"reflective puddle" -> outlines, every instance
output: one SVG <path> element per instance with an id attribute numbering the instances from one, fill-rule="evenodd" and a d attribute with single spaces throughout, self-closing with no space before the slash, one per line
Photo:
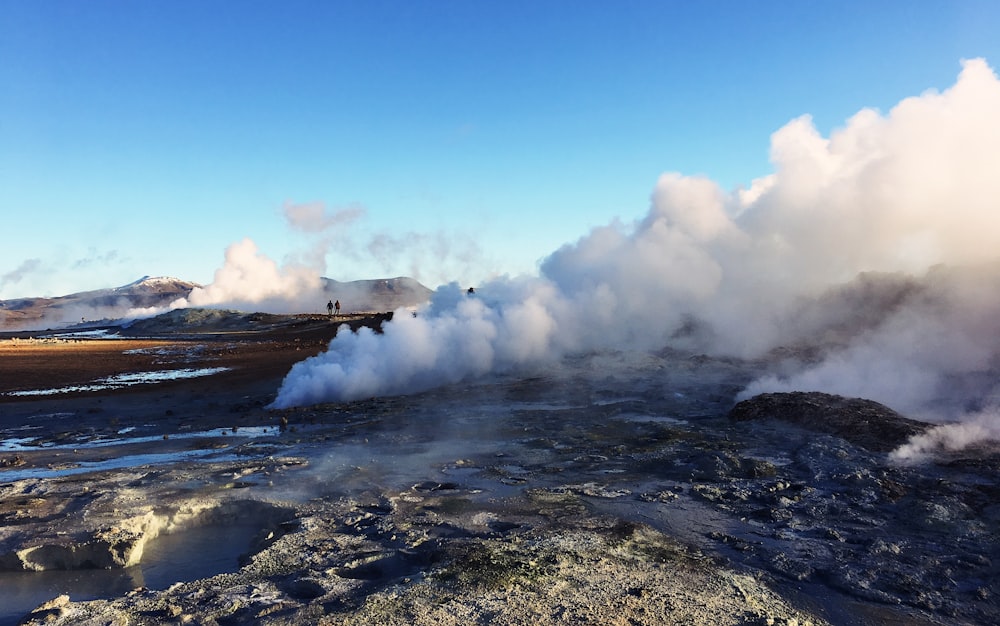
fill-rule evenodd
<path id="1" fill-rule="evenodd" d="M 48 450 L 67 449 L 86 449 L 154 442 L 166 439 L 175 440 L 222 437 L 258 438 L 277 435 L 281 431 L 275 426 L 257 426 L 253 427 L 219 428 L 202 431 L 172 433 L 165 437 L 163 434 L 128 437 L 121 436 L 137 431 L 134 426 L 120 430 L 116 436 L 64 443 L 40 442 L 35 437 L 14 437 L 0 440 L 0 451 L 12 452 L 44 449 Z"/>
<path id="2" fill-rule="evenodd" d="M 169 449 L 162 452 L 144 452 L 136 454 L 118 454 L 102 460 L 84 461 L 69 461 L 58 466 L 36 467 L 19 469 L 13 468 L 0 470 L 0 482 L 10 482 L 27 479 L 52 478 L 97 471 L 201 460 L 221 461 L 231 459 L 230 446 L 188 450 Z M 163 434 L 150 436 L 120 437 L 63 443 L 40 443 L 32 437 L 16 437 L 0 440 L 0 452 L 26 452 L 42 450 L 87 450 L 165 441 Z M 243 427 L 239 428 L 220 428 L 203 431 L 177 433 L 169 435 L 169 441 L 224 438 L 232 440 L 232 446 L 253 439 L 277 437 L 281 434 L 278 427 Z M 120 430 L 119 436 L 133 432 L 133 428 Z"/>
<path id="3" fill-rule="evenodd" d="M 76 392 L 86 392 L 112 390 L 142 384 L 148 384 L 176 380 L 187 379 L 213 375 L 231 369 L 226 367 L 215 367 L 211 368 L 188 368 L 127 373 L 99 379 L 89 384 L 56 388 L 15 391 L 4 393 L 8 396 L 37 396 Z"/>

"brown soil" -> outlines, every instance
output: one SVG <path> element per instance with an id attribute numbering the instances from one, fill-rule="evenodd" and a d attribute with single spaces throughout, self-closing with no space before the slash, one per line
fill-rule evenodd
<path id="1" fill-rule="evenodd" d="M 219 333 L 187 334 L 177 337 L 114 339 L 81 339 L 13 338 L 0 341 L 0 395 L 14 391 L 84 385 L 109 376 L 122 373 L 194 367 L 229 367 L 232 371 L 213 377 L 212 387 L 226 387 L 234 382 L 245 383 L 282 376 L 293 363 L 323 351 L 336 332 L 338 326 L 322 318 L 292 328 L 284 327 L 252 333 Z M 13 396 L 0 396 L 0 402 L 8 401 Z M 125 391 L 144 392 L 142 388 L 136 387 Z"/>
<path id="2" fill-rule="evenodd" d="M 250 425 L 279 424 L 280 414 L 266 408 L 274 398 L 282 380 L 294 364 L 324 351 L 343 323 L 355 328 L 364 325 L 378 328 L 385 315 L 344 316 L 334 324 L 325 316 L 290 316 L 265 328 L 248 331 L 212 332 L 173 332 L 150 338 L 76 339 L 13 337 L 0 338 L 0 433 L 13 437 L 18 431 L 37 439 L 84 439 L 105 435 L 132 425 L 166 435 L 179 431 Z M 207 376 L 93 391 L 70 391 L 41 395 L 11 395 L 11 392 L 45 389 L 61 389 L 91 384 L 116 374 L 181 369 L 220 367 L 230 369 Z M 44 451 L 24 456 L 35 463 L 45 463 Z"/>

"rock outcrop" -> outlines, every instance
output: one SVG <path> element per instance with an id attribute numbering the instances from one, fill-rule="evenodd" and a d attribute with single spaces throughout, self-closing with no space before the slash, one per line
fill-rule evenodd
<path id="1" fill-rule="evenodd" d="M 740 402 L 729 413 L 730 420 L 741 421 L 773 419 L 794 424 L 812 430 L 841 437 L 855 445 L 876 452 L 890 452 L 914 436 L 924 432 L 931 426 L 925 423 L 906 418 L 890 408 L 875 401 L 859 398 L 851 398 L 819 392 L 790 392 L 786 393 L 765 393 Z"/>

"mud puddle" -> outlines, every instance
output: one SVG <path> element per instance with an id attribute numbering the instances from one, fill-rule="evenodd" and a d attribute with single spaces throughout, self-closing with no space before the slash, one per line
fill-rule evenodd
<path id="1" fill-rule="evenodd" d="M 56 570 L 37 572 L 0 572 L 0 587 L 2 594 L 0 605 L 0 626 L 14 626 L 28 613 L 41 604 L 64 594 L 69 595 L 72 601 L 113 598 L 118 597 L 140 587 L 156 590 L 164 590 L 176 583 L 192 581 L 239 570 L 241 558 L 251 550 L 261 531 L 261 525 L 256 523 L 201 526 L 158 537 L 146 544 L 141 565 L 123 569 Z"/>

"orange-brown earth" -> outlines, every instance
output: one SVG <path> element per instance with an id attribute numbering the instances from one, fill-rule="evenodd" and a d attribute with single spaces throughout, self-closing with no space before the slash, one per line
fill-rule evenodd
<path id="1" fill-rule="evenodd" d="M 379 328 L 387 314 L 343 316 L 335 321 L 320 315 L 285 316 L 254 330 L 204 330 L 184 328 L 150 337 L 78 338 L 10 334 L 0 337 L 0 433 L 5 437 L 26 436 L 38 441 L 80 441 L 109 435 L 131 426 L 144 426 L 144 431 L 167 435 L 175 432 L 225 427 L 276 425 L 282 416 L 265 408 L 274 398 L 282 380 L 295 363 L 324 351 L 341 326 Z M 114 389 L 72 390 L 120 374 L 203 368 L 229 368 L 211 375 L 135 385 Z M 0 453 L 0 463 L 37 465 L 50 462 L 49 454 L 40 449 L 36 452 Z M 68 389 L 57 393 L 24 396 L 20 391 Z"/>
<path id="2" fill-rule="evenodd" d="M 354 316 L 333 322 L 324 316 L 298 316 L 296 323 L 257 331 L 172 333 L 152 338 L 35 338 L 22 333 L 0 340 L 0 394 L 24 390 L 67 387 L 86 384 L 113 375 L 132 372 L 195 367 L 229 367 L 231 371 L 214 376 L 209 387 L 225 389 L 234 384 L 246 384 L 283 376 L 293 363 L 323 351 L 342 322 L 354 327 L 366 324 L 377 325 L 384 316 Z M 149 390 L 137 386 L 130 391 L 141 393 Z M 9 402 L 12 396 L 0 396 L 0 402 Z"/>

